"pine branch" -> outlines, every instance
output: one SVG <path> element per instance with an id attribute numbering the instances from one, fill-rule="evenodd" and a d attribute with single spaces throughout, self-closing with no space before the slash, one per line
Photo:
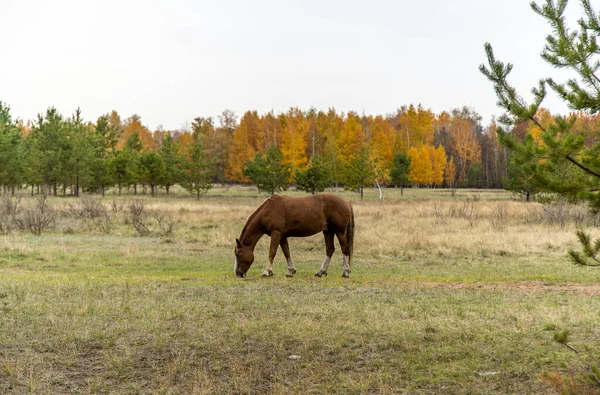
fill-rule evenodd
<path id="1" fill-rule="evenodd" d="M 583 266 L 597 267 L 600 266 L 600 261 L 597 257 L 597 254 L 600 249 L 600 239 L 597 239 L 592 246 L 590 235 L 579 229 L 576 234 L 580 243 L 582 247 L 583 253 L 570 249 L 568 253 L 573 263 Z M 590 260 L 594 261 L 596 263 L 591 263 Z"/>

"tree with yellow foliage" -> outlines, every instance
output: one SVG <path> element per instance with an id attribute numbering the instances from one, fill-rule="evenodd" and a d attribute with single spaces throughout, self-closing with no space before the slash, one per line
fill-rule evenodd
<path id="1" fill-rule="evenodd" d="M 456 166 L 455 166 L 453 157 L 451 156 L 447 162 L 446 163 L 444 171 L 444 181 L 448 187 L 453 187 L 455 186 L 456 178 Z"/>
<path id="2" fill-rule="evenodd" d="M 467 176 L 471 163 L 480 161 L 481 149 L 473 128 L 473 125 L 470 119 L 459 117 L 455 117 L 452 122 L 449 129 L 451 147 L 456 154 L 458 161 L 457 165 L 458 169 L 458 180 L 461 185 L 467 181 Z"/>
<path id="3" fill-rule="evenodd" d="M 338 154 L 342 164 L 348 164 L 354 161 L 355 158 L 360 154 L 360 150 L 364 142 L 364 138 L 361 121 L 360 117 L 356 113 L 350 112 L 347 116 L 346 120 L 340 134 L 337 142 L 338 146 Z"/>
<path id="4" fill-rule="evenodd" d="M 433 172 L 432 163 L 429 152 L 426 146 L 422 145 L 419 149 L 412 147 L 408 152 L 408 154 L 411 159 L 411 165 L 408 177 L 414 185 L 424 185 L 431 184 L 433 179 Z"/>
<path id="5" fill-rule="evenodd" d="M 439 145 L 436 149 L 430 151 L 431 158 L 432 164 L 432 183 L 438 186 L 443 184 L 444 180 L 444 171 L 446 164 L 446 154 L 443 146 Z"/>
<path id="6" fill-rule="evenodd" d="M 256 152 L 261 152 L 265 149 L 263 146 L 264 141 L 261 135 L 261 121 L 256 111 L 248 111 L 243 116 L 238 127 L 234 130 L 225 171 L 226 177 L 231 181 L 249 183 L 251 179 L 244 175 L 244 170 L 248 161 L 253 160 Z"/>
<path id="7" fill-rule="evenodd" d="M 281 141 L 281 152 L 283 156 L 283 162 L 289 164 L 293 170 L 301 170 L 305 168 L 308 162 L 306 153 L 307 147 L 307 139 L 311 125 L 310 122 L 298 108 L 291 108 L 285 116 L 285 124 L 283 130 L 283 135 Z"/>

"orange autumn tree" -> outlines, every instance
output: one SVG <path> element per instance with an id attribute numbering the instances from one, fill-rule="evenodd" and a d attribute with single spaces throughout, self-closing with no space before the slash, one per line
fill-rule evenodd
<path id="1" fill-rule="evenodd" d="M 266 134 L 261 121 L 256 111 L 248 111 L 243 116 L 238 127 L 234 130 L 225 171 L 226 177 L 231 181 L 249 183 L 250 179 L 244 175 L 244 170 L 248 161 L 253 160 L 256 152 L 263 152 L 266 150 L 265 141 Z"/>
<path id="2" fill-rule="evenodd" d="M 281 141 L 281 152 L 283 156 L 283 162 L 291 165 L 292 170 L 301 170 L 305 168 L 308 162 L 306 151 L 307 149 L 307 140 L 310 128 L 310 122 L 298 108 L 291 108 L 284 117 L 283 135 Z"/>
<path id="3" fill-rule="evenodd" d="M 347 164 L 352 162 L 359 154 L 360 150 L 364 143 L 364 138 L 360 116 L 353 112 L 349 112 L 337 142 L 338 148 L 338 155 L 342 164 Z"/>
<path id="4" fill-rule="evenodd" d="M 416 185 L 426 185 L 432 183 L 433 175 L 432 161 L 431 160 L 428 148 L 423 145 L 419 148 L 412 147 L 408 152 L 408 154 L 411 159 L 410 169 L 408 176 L 412 183 Z"/>
<path id="5" fill-rule="evenodd" d="M 157 149 L 158 145 L 148 128 L 142 124 L 140 115 L 134 114 L 124 122 L 124 130 L 116 145 L 116 150 L 121 150 L 126 144 L 130 137 L 137 134 L 142 145 L 142 149 L 144 150 L 148 149 L 154 151 Z"/>
<path id="6" fill-rule="evenodd" d="M 440 145 L 435 149 L 430 150 L 430 154 L 432 163 L 432 183 L 435 185 L 442 185 L 444 181 L 444 170 L 446 166 L 446 154 L 443 146 Z"/>
<path id="7" fill-rule="evenodd" d="M 376 165 L 376 171 L 377 179 L 381 182 L 387 183 L 389 180 L 389 172 L 393 165 L 394 147 L 394 143 L 396 134 L 390 123 L 381 116 L 377 116 L 372 120 L 371 127 L 370 154 L 372 159 Z"/>
<path id="8" fill-rule="evenodd" d="M 450 158 L 446 163 L 444 171 L 444 181 L 448 187 L 453 187 L 455 186 L 456 176 L 456 168 L 454 162 L 453 157 L 450 157 Z"/>
<path id="9" fill-rule="evenodd" d="M 474 130 L 472 121 L 470 119 L 459 117 L 455 117 L 452 122 L 449 128 L 450 142 L 451 147 L 456 154 L 458 161 L 457 165 L 458 177 L 458 181 L 462 184 L 466 182 L 468 171 L 472 163 L 480 161 L 481 149 Z"/>
<path id="10" fill-rule="evenodd" d="M 434 127 L 435 115 L 431 110 L 423 108 L 420 104 L 416 107 L 411 104 L 408 108 L 404 107 L 401 110 L 401 116 L 399 122 L 399 127 L 398 138 L 395 149 L 399 152 L 406 152 L 412 147 L 418 147 L 423 144 L 428 145 L 433 144 L 434 134 Z"/>

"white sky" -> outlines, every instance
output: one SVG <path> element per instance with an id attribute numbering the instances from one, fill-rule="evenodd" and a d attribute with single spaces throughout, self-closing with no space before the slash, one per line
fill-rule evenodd
<path id="1" fill-rule="evenodd" d="M 543 20 L 531 11 L 527 0 L 398 0 L 394 1 L 282 0 L 101 0 L 0 0 L 0 31 L 2 54 L 0 62 L 0 100 L 9 104 L 15 117 L 31 119 L 52 105 L 68 116 L 79 106 L 89 121 L 115 108 L 124 119 L 136 112 L 152 130 L 161 124 L 167 129 L 176 129 L 198 116 L 215 116 L 228 107 L 240 116 L 247 110 L 282 112 L 291 107 L 364 111 L 368 114 L 386 114 L 405 104 L 420 103 L 436 112 L 468 105 L 483 116 L 484 124 L 500 112 L 492 86 L 478 70 L 478 64 L 485 62 L 484 43 L 490 40 L 499 59 L 515 63 L 512 81 L 526 97 L 539 78 L 557 74 L 538 57 L 550 29 Z M 557 98 L 546 103 L 554 111 L 566 111 Z M 579 2 L 573 1 L 570 8 L 579 13 Z"/>

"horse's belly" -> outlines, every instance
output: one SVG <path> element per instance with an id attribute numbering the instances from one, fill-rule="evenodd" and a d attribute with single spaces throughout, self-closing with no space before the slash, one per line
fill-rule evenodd
<path id="1" fill-rule="evenodd" d="M 312 229 L 291 229 L 286 232 L 286 236 L 289 237 L 306 237 L 314 235 L 320 232 L 322 230 Z"/>

